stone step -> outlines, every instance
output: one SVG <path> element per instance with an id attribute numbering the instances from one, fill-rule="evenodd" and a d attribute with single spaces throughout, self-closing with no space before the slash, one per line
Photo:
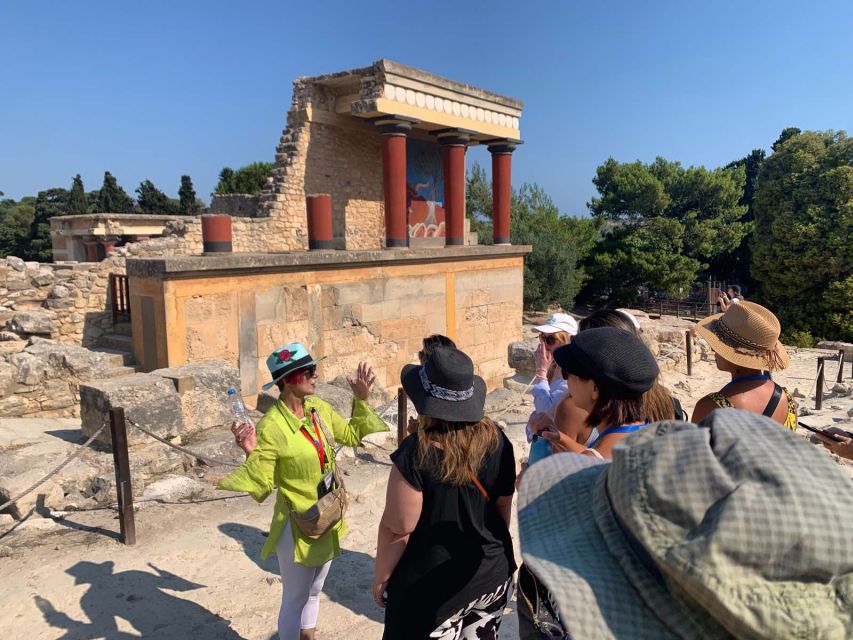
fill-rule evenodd
<path id="1" fill-rule="evenodd" d="M 123 352 L 132 353 L 133 349 L 132 339 L 131 336 L 120 334 L 106 334 L 97 339 L 97 346 Z"/>
<path id="2" fill-rule="evenodd" d="M 117 334 L 129 336 L 133 335 L 132 334 L 132 327 L 131 323 L 127 322 L 118 322 L 113 325 L 112 333 Z"/>
<path id="3" fill-rule="evenodd" d="M 129 351 L 97 346 L 89 350 L 96 352 L 107 354 L 111 356 L 110 362 L 115 364 L 115 366 L 132 366 L 136 364 L 135 356 Z"/>
<path id="4" fill-rule="evenodd" d="M 117 366 L 107 370 L 104 374 L 104 379 L 132 375 L 138 373 L 138 369 L 134 366 Z"/>

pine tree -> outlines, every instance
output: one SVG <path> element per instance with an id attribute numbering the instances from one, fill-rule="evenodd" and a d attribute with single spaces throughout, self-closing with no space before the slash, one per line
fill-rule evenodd
<path id="1" fill-rule="evenodd" d="M 116 178 L 107 170 L 104 175 L 104 181 L 99 194 L 99 207 L 102 213 L 132 213 L 134 210 L 134 201 L 117 183 Z"/>
<path id="2" fill-rule="evenodd" d="M 198 205 L 196 200 L 196 196 L 191 179 L 189 175 L 181 175 L 181 185 L 178 192 L 180 202 L 179 207 L 179 213 L 183 215 L 196 215 L 198 212 Z"/>
<path id="3" fill-rule="evenodd" d="M 68 215 L 79 214 L 85 214 L 89 211 L 87 198 L 84 189 L 83 182 L 79 173 L 73 179 L 68 206 Z"/>
<path id="4" fill-rule="evenodd" d="M 165 215 L 173 212 L 173 205 L 169 198 L 161 191 L 149 180 L 144 180 L 136 190 L 138 196 L 137 200 L 139 209 L 144 213 Z"/>

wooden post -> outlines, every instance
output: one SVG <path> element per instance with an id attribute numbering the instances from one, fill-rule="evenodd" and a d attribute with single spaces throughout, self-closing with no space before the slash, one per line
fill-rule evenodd
<path id="1" fill-rule="evenodd" d="M 110 427 L 115 470 L 120 528 L 120 542 L 129 545 L 134 545 L 136 540 L 132 490 L 127 441 L 126 425 L 123 407 L 110 409 Z"/>
<path id="2" fill-rule="evenodd" d="M 398 418 L 397 433 L 398 447 L 408 435 L 407 430 L 408 419 L 407 414 L 407 397 L 403 388 L 401 386 L 398 390 Z"/>
<path id="3" fill-rule="evenodd" d="M 659 317 L 662 318 L 663 314 L 663 300 L 660 300 L 659 303 Z"/>
<path id="4" fill-rule="evenodd" d="M 689 329 L 686 333 L 686 345 L 687 367 L 687 375 L 692 376 L 693 363 L 692 344 L 692 333 Z"/>
<path id="5" fill-rule="evenodd" d="M 843 380 L 843 372 L 845 352 L 843 349 L 839 350 L 838 357 L 838 362 L 839 362 L 836 382 L 841 383 Z"/>
<path id="6" fill-rule="evenodd" d="M 815 410 L 820 410 L 822 407 L 822 397 L 824 385 L 825 365 L 824 357 L 818 357 L 818 366 L 816 386 L 815 406 Z"/>

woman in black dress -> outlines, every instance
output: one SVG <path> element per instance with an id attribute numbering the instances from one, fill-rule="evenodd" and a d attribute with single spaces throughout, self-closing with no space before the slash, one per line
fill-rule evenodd
<path id="1" fill-rule="evenodd" d="M 384 514 L 380 523 L 373 593 L 378 605 L 386 608 L 383 640 L 417 640 L 431 638 L 444 640 L 496 638 L 503 611 L 511 591 L 515 566 L 509 527 L 516 472 L 512 445 L 497 425 L 484 416 L 485 382 L 473 373 L 473 363 L 467 355 L 455 348 L 436 348 L 422 366 L 406 365 L 401 375 L 401 383 L 419 413 L 417 432 L 407 437 L 393 456 Z"/>

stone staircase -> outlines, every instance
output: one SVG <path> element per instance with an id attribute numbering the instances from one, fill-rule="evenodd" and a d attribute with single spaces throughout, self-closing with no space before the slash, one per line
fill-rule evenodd
<path id="1" fill-rule="evenodd" d="M 113 328 L 113 332 L 102 335 L 91 349 L 93 351 L 110 355 L 110 362 L 112 366 L 103 378 L 111 378 L 135 374 L 141 370 L 133 354 L 131 331 L 131 323 L 116 323 Z"/>

